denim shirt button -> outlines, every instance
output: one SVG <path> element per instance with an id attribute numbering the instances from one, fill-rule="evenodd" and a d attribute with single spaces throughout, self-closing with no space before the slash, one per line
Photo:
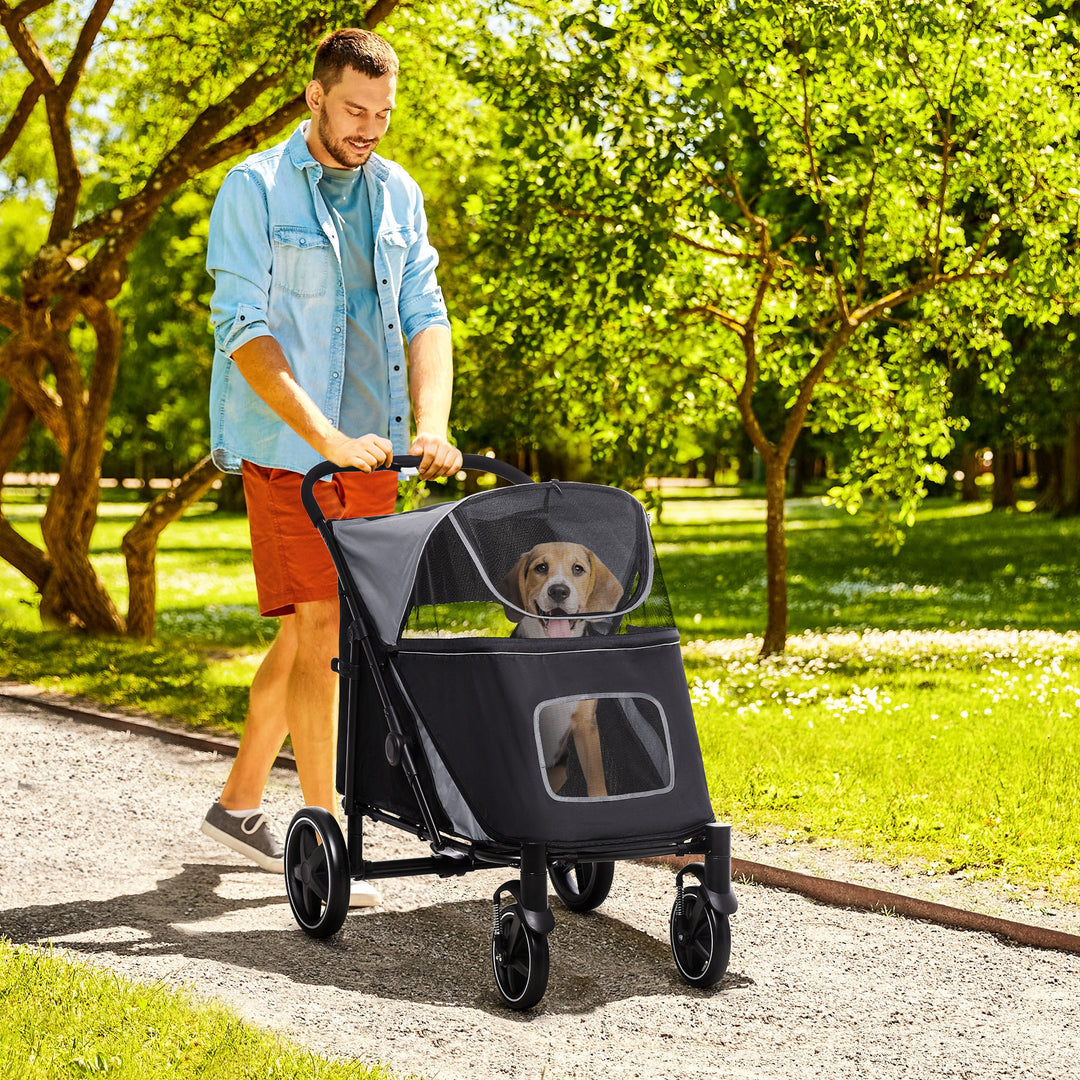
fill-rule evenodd
<path id="1" fill-rule="evenodd" d="M 339 373 L 335 370 L 332 374 L 332 378 L 335 379 L 339 378 Z"/>
<path id="2" fill-rule="evenodd" d="M 341 327 L 339 326 L 335 328 L 335 333 L 340 334 L 341 332 Z"/>

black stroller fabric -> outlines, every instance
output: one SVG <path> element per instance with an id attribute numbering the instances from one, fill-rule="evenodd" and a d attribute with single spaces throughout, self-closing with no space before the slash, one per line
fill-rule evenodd
<path id="1" fill-rule="evenodd" d="M 642 506 L 625 491 L 593 485 L 550 483 L 492 489 L 456 502 L 385 518 L 331 522 L 342 587 L 384 648 L 385 679 L 403 723 L 409 720 L 440 828 L 467 841 L 505 846 L 543 841 L 551 852 L 584 855 L 684 839 L 714 821 L 675 627 Z M 609 575 L 604 605 L 549 619 L 506 585 L 525 552 L 553 542 L 578 546 Z M 355 779 L 361 801 L 419 825 L 415 799 L 398 768 L 389 764 L 380 747 L 387 731 L 376 696 L 361 688 Z M 547 636 L 549 620 L 574 636 Z M 522 621 L 532 622 L 531 636 L 522 636 Z M 427 623 L 418 615 L 426 610 L 438 613 Z"/>

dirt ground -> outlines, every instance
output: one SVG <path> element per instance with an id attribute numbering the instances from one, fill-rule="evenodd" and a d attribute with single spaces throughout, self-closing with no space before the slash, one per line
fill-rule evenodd
<path id="1" fill-rule="evenodd" d="M 385 882 L 382 908 L 350 915 L 341 933 L 325 944 L 304 936 L 292 919 L 280 877 L 258 870 L 199 834 L 197 826 L 228 772 L 226 758 L 66 720 L 37 705 L 5 703 L 0 708 L 9 748 L 0 765 L 0 933 L 18 943 L 46 943 L 135 979 L 191 986 L 201 995 L 223 1000 L 253 1022 L 285 1033 L 325 1055 L 384 1062 L 401 1077 L 450 1078 L 771 1078 L 1036 1078 L 1080 1080 L 1080 955 L 1012 946 L 996 938 L 887 916 L 829 908 L 790 893 L 741 884 L 729 973 L 715 992 L 693 991 L 677 978 L 667 942 L 667 923 L 674 892 L 671 872 L 663 867 L 619 863 L 610 900 L 596 914 L 572 915 L 554 901 L 550 988 L 539 1007 L 525 1015 L 506 1011 L 497 996 L 490 968 L 491 893 L 507 871 L 487 871 L 456 880 L 402 879 Z M 284 826 L 301 802 L 295 776 L 275 771 L 265 804 Z M 1063 930 L 1080 924 L 1074 911 L 1054 913 L 1036 898 L 1003 899 L 1009 918 L 1029 914 Z M 419 853 L 417 842 L 390 829 L 373 827 L 365 840 L 374 859 Z M 928 898 L 954 904 L 965 896 L 990 902 L 992 887 L 954 882 Z M 904 872 L 858 864 L 856 877 L 882 888 L 904 887 Z M 736 835 L 735 854 L 767 863 L 784 851 Z M 824 851 L 809 872 L 836 870 L 840 856 Z"/>

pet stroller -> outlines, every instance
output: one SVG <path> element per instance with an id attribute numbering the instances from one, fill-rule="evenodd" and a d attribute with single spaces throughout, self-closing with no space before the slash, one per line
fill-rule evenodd
<path id="1" fill-rule="evenodd" d="M 286 886 L 294 917 L 308 935 L 327 938 L 341 928 L 348 910 L 351 880 L 427 874 L 447 877 L 503 865 L 518 872 L 494 893 L 491 953 L 495 984 L 507 1007 L 523 1011 L 538 1003 L 547 986 L 553 915 L 548 904 L 548 880 L 567 909 L 582 912 L 597 908 L 609 894 L 616 860 L 656 856 L 702 855 L 676 874 L 670 943 L 678 972 L 691 986 L 713 987 L 725 973 L 730 953 L 730 916 L 738 906 L 730 883 L 730 826 L 714 822 L 674 623 L 651 540 L 646 513 L 634 496 L 618 489 L 582 483 L 537 482 L 503 462 L 469 454 L 464 466 L 510 482 L 466 497 L 386 517 L 327 520 L 317 503 L 315 484 L 340 468 L 324 461 L 305 476 L 301 495 L 335 562 L 340 583 L 340 655 L 332 664 L 340 679 L 337 783 L 348 825 L 348 843 L 331 814 L 314 806 L 299 811 L 288 828 L 285 850 Z M 404 829 L 430 845 L 428 857 L 375 861 L 364 859 L 363 816 Z M 542 607 L 514 587 L 531 552 L 528 575 L 546 571 L 550 543 L 577 554 L 554 595 L 566 608 Z M 594 565 L 605 567 L 603 611 L 567 596 Z M 419 458 L 396 457 L 391 469 L 416 467 Z"/>

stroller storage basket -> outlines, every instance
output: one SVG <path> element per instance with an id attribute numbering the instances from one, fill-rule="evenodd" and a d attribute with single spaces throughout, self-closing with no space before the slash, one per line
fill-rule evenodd
<path id="1" fill-rule="evenodd" d="M 737 907 L 730 886 L 730 828 L 714 821 L 673 618 L 642 505 L 625 491 L 583 483 L 537 483 L 503 463 L 467 456 L 466 467 L 491 472 L 512 484 L 383 518 L 327 520 L 317 505 L 316 482 L 338 468 L 326 463 L 307 474 L 303 499 L 337 566 L 341 604 L 340 657 L 334 664 L 341 677 L 337 782 L 349 823 L 348 866 L 332 866 L 338 846 L 318 832 L 332 827 L 315 814 L 298 815 L 297 828 L 315 830 L 317 836 L 287 847 L 286 881 L 300 926 L 319 937 L 336 930 L 312 916 L 311 869 L 288 865 L 293 847 L 324 861 L 329 893 L 352 877 L 388 877 L 403 873 L 460 873 L 494 864 L 520 867 L 521 882 L 509 881 L 497 893 L 492 957 L 498 989 L 511 1008 L 529 1008 L 546 982 L 547 872 L 561 898 L 575 911 L 601 904 L 612 881 L 604 859 L 699 852 L 706 862 L 694 871 L 702 885 L 679 889 L 672 917 L 673 949 L 680 972 L 696 986 L 716 983 L 726 967 L 727 918 Z M 430 843 L 432 858 L 379 864 L 363 858 L 362 821 L 365 815 L 400 826 Z M 506 920 L 499 914 L 508 893 L 519 915 Z M 341 904 L 327 900 L 324 917 L 336 922 Z M 697 936 L 708 939 L 706 968 L 696 971 L 703 947 Z M 530 973 L 520 986 L 523 955 Z M 398 457 L 395 469 L 418 463 Z"/>

